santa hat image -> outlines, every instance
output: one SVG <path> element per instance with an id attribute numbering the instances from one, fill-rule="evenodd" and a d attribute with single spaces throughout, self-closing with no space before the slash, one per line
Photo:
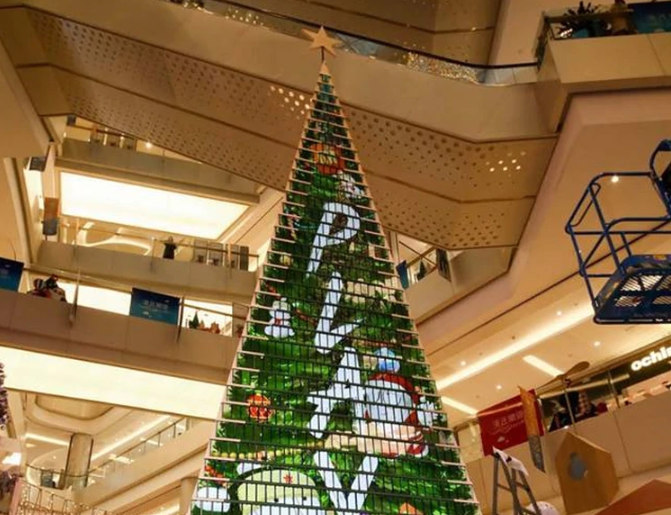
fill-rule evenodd
<path id="1" fill-rule="evenodd" d="M 432 416 L 427 417 L 427 405 L 408 379 L 394 372 L 381 371 L 373 374 L 365 385 L 366 395 L 363 417 L 368 424 L 360 431 L 370 438 L 364 438 L 359 446 L 370 447 L 384 456 L 392 458 L 404 455 L 422 457 L 428 455 L 428 448 L 421 430 L 432 425 Z"/>

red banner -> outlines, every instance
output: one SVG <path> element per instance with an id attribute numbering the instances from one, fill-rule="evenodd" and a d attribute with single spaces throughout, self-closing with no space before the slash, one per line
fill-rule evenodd
<path id="1" fill-rule="evenodd" d="M 521 396 L 517 396 L 508 400 L 479 412 L 478 418 L 484 455 L 491 455 L 494 448 L 504 450 L 527 441 L 528 437 L 524 405 Z M 537 427 L 542 429 L 540 412 L 536 406 Z"/>

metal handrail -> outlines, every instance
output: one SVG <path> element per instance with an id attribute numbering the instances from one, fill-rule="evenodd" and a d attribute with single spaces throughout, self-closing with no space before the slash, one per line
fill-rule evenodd
<path id="1" fill-rule="evenodd" d="M 486 85 L 510 84 L 510 81 L 497 82 L 489 80 L 497 77 L 491 73 L 506 71 L 513 73 L 523 69 L 535 70 L 536 62 L 498 65 L 476 64 L 445 57 L 437 56 L 426 51 L 408 48 L 404 46 L 358 35 L 325 25 L 326 30 L 343 43 L 342 50 L 362 56 L 381 60 L 404 66 L 414 70 L 448 78 Z M 215 15 L 226 16 L 238 22 L 248 23 L 245 18 L 255 18 L 253 25 L 303 39 L 308 37 L 301 32 L 305 29 L 316 31 L 321 27 L 317 24 L 267 10 L 242 4 L 233 0 L 200 0 L 199 6 L 195 6 L 193 1 L 182 2 L 185 7 L 198 7 L 201 11 Z M 236 12 L 243 11 L 242 15 L 230 16 L 231 9 Z M 374 47 L 375 52 L 370 51 Z"/>
<path id="2" fill-rule="evenodd" d="M 434 253 L 439 248 L 435 246 L 430 246 L 427 250 L 417 256 L 407 263 L 407 267 L 409 268 L 422 261 L 426 259 L 428 260 L 428 256 Z M 431 264 L 435 266 L 435 262 Z"/>
<path id="3" fill-rule="evenodd" d="M 55 275 L 63 279 L 77 282 L 84 285 L 96 286 L 115 291 L 125 293 L 129 293 L 132 287 L 126 284 L 72 272 L 51 267 L 47 267 L 35 264 L 24 268 L 24 272 L 46 276 Z M 227 317 L 244 322 L 246 319 L 231 313 L 220 311 L 191 304 L 183 298 L 180 301 L 182 307 L 188 307 L 193 309 Z M 232 306 L 240 306 L 245 310 L 249 309 L 249 306 L 241 303 L 232 303 Z"/>
<path id="4" fill-rule="evenodd" d="M 84 513 L 94 515 L 115 515 L 113 512 L 76 502 L 44 488 L 32 485 L 22 480 L 15 494 L 16 495 L 20 493 L 20 497 L 15 515 L 79 515 Z"/>
<path id="5" fill-rule="evenodd" d="M 140 241 L 151 244 L 150 256 L 156 258 L 160 257 L 155 255 L 155 246 L 156 242 L 165 243 L 163 239 L 152 237 L 124 233 L 103 228 L 90 228 L 81 226 L 78 219 L 75 225 L 68 222 L 63 222 L 59 224 L 59 232 L 66 228 L 75 230 L 75 234 L 72 245 L 78 245 L 77 241 L 77 237 L 80 231 L 91 232 L 96 232 Z M 224 255 L 228 256 L 245 257 L 251 261 L 255 260 L 258 268 L 259 255 L 255 254 L 239 252 L 232 249 L 233 245 L 229 244 L 223 244 L 215 241 L 203 240 L 208 243 L 204 246 L 194 242 L 200 239 L 195 237 L 186 237 L 193 239 L 194 243 L 182 240 L 173 242 L 178 247 L 190 248 L 194 250 L 204 250 L 214 252 L 220 252 Z M 222 244 L 221 248 L 210 247 L 207 244 Z M 61 231 L 59 238 L 61 240 L 66 240 Z M 226 260 L 230 266 L 231 259 Z"/>

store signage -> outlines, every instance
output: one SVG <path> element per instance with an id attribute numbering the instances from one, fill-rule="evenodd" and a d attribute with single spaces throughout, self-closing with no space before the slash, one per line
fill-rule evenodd
<path id="1" fill-rule="evenodd" d="M 643 369 L 659 363 L 667 362 L 671 360 L 671 347 L 662 347 L 661 349 L 653 350 L 650 354 L 632 362 L 630 366 L 631 370 L 637 372 Z"/>
<path id="2" fill-rule="evenodd" d="M 179 320 L 179 313 L 180 303 L 179 298 L 136 288 L 133 288 L 131 296 L 130 316 L 141 318 L 177 325 Z"/>
<path id="3" fill-rule="evenodd" d="M 502 450 L 527 442 L 528 438 L 527 420 L 528 416 L 521 396 L 517 396 L 479 412 L 477 416 L 480 428 L 484 456 L 492 455 L 494 448 Z M 536 433 L 540 433 L 540 412 L 536 409 L 537 429 Z M 528 393 L 535 397 L 534 391 Z"/>
<path id="4" fill-rule="evenodd" d="M 539 410 L 537 398 L 535 392 L 526 390 L 519 387 L 521 401 L 524 413 L 527 436 L 528 436 L 529 448 L 533 463 L 538 470 L 545 472 L 544 458 L 541 441 L 542 430 L 542 426 L 539 422 Z"/>
<path id="5" fill-rule="evenodd" d="M 24 265 L 23 263 L 16 261 L 0 258 L 0 289 L 3 289 L 13 291 L 18 291 L 20 283 Z"/>

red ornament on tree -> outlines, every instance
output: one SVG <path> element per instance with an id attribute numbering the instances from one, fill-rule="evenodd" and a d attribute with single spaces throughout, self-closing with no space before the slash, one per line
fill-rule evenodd
<path id="1" fill-rule="evenodd" d="M 317 170 L 323 175 L 335 175 L 345 167 L 345 161 L 342 155 L 341 149 L 333 145 L 319 143 L 314 146 L 316 156 Z"/>
<path id="2" fill-rule="evenodd" d="M 249 396 L 247 400 L 248 404 L 248 413 L 251 419 L 260 422 L 267 422 L 274 412 L 270 407 L 271 402 L 269 398 L 259 393 Z"/>

